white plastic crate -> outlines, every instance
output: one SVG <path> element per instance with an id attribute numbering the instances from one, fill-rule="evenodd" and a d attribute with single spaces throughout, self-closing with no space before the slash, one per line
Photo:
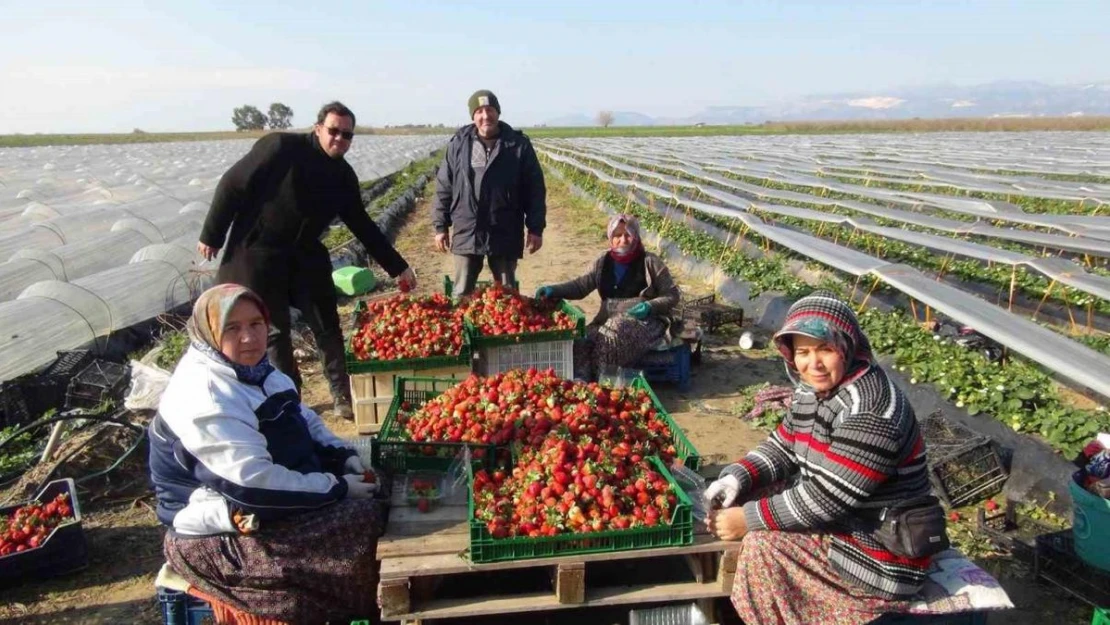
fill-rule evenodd
<path id="1" fill-rule="evenodd" d="M 495 347 L 484 347 L 477 350 L 478 356 L 476 370 L 483 375 L 491 375 L 512 369 L 525 369 L 533 367 L 540 370 L 553 368 L 557 375 L 565 379 L 571 379 L 574 373 L 573 362 L 573 341 L 568 340 L 545 342 L 525 343 Z"/>

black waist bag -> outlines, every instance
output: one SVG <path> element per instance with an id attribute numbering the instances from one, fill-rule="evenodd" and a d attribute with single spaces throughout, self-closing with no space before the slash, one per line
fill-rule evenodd
<path id="1" fill-rule="evenodd" d="M 904 504 L 883 509 L 874 535 L 886 548 L 896 555 L 908 558 L 920 558 L 930 556 L 949 548 L 950 542 L 946 532 L 946 514 L 936 497 L 929 497 L 913 500 Z"/>

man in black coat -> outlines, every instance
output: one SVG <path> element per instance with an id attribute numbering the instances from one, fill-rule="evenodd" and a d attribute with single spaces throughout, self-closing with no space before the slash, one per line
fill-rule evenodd
<path id="1" fill-rule="evenodd" d="M 460 297 L 473 291 L 484 260 L 488 263 L 493 279 L 509 286 L 516 284 L 515 269 L 526 248 L 533 254 L 541 248 L 546 213 L 544 176 L 534 149 L 527 136 L 499 120 L 501 109 L 497 97 L 489 90 L 479 90 L 470 97 L 468 107 L 473 123 L 459 130 L 450 141 L 443 161 L 438 171 L 433 219 L 436 248 L 442 252 L 451 251 L 455 261 L 454 297 Z"/>
<path id="2" fill-rule="evenodd" d="M 301 380 L 292 347 L 290 306 L 297 308 L 312 330 L 321 352 L 337 415 L 348 419 L 353 417 L 330 255 L 319 238 L 334 219 L 338 216 L 388 274 L 410 288 L 416 285 L 415 274 L 368 215 L 362 203 L 357 175 L 344 158 L 354 136 L 355 116 L 343 103 L 331 102 L 322 108 L 311 133 L 272 133 L 258 140 L 247 154 L 225 173 L 218 185 L 198 243 L 198 252 L 209 261 L 226 245 L 218 275 L 218 282 L 243 284 L 261 295 L 270 311 L 272 329 L 267 351 L 273 365 L 292 378 L 300 390 Z"/>

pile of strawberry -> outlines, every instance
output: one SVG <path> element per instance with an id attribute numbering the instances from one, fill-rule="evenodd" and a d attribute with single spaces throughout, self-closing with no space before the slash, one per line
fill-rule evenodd
<path id="1" fill-rule="evenodd" d="M 441 293 L 424 297 L 400 295 L 369 302 L 367 308 L 361 315 L 351 340 L 351 348 L 355 358 L 364 361 L 369 360 L 384 361 L 401 359 L 459 355 L 463 344 L 463 324 L 460 312 L 453 307 L 451 301 Z"/>
<path id="2" fill-rule="evenodd" d="M 74 517 L 68 493 L 62 493 L 46 504 L 35 502 L 20 507 L 10 517 L 0 520 L 0 556 L 21 552 L 41 546 L 53 529 Z"/>
<path id="3" fill-rule="evenodd" d="M 406 439 L 418 442 L 462 442 L 476 444 L 506 445 L 514 442 L 537 448 L 549 434 L 578 437 L 587 436 L 599 441 L 617 441 L 613 453 L 638 461 L 647 456 L 657 455 L 667 464 L 677 455 L 670 427 L 659 415 L 647 392 L 631 388 L 611 389 L 592 383 L 583 383 L 562 379 L 551 369 L 540 371 L 533 368 L 526 370 L 512 370 L 487 377 L 472 375 L 418 408 L 407 401 L 401 403 L 397 418 Z"/>
<path id="4" fill-rule="evenodd" d="M 646 458 L 656 455 L 667 465 L 677 456 L 671 428 L 658 413 L 648 392 L 629 388 L 615 389 L 561 379 L 551 370 L 512 370 L 489 377 L 473 375 L 418 408 L 403 401 L 397 418 L 408 439 L 419 442 L 461 442 L 512 446 L 516 451 L 516 465 L 510 470 L 479 471 L 474 478 L 475 518 L 484 522 L 492 537 L 543 536 L 648 526 L 669 522 L 677 499 L 674 491 Z M 424 453 L 435 453 L 436 447 L 427 445 Z"/>
<path id="5" fill-rule="evenodd" d="M 677 498 L 669 482 L 644 459 L 632 460 L 632 455 L 618 455 L 616 446 L 610 441 L 595 442 L 590 436 L 566 437 L 553 435 L 546 438 L 538 448 L 524 451 L 509 474 L 502 470 L 482 470 L 475 474 L 474 485 L 475 519 L 484 522 L 492 538 L 552 536 L 567 533 L 584 533 L 653 526 L 669 523 Z"/>
<path id="6" fill-rule="evenodd" d="M 498 283 L 488 286 L 479 288 L 468 298 L 461 302 L 459 306 L 466 318 L 482 335 L 489 336 L 530 333 L 564 329 L 573 330 L 576 325 L 576 320 L 560 310 L 541 305 L 536 299 L 524 297 Z"/>

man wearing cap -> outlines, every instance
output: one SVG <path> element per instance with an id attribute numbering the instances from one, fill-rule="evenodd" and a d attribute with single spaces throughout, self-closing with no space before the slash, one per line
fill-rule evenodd
<path id="1" fill-rule="evenodd" d="M 515 272 L 518 260 L 523 257 L 525 248 L 532 254 L 541 249 L 546 211 L 546 191 L 542 170 L 532 144 L 526 135 L 499 120 L 501 109 L 498 99 L 490 90 L 479 90 L 469 98 L 468 109 L 473 123 L 460 129 L 450 141 L 438 174 L 433 220 L 436 248 L 441 252 L 450 251 L 454 256 L 454 297 L 460 297 L 473 291 L 484 261 L 488 264 L 494 280 L 510 286 L 516 284 Z"/>
<path id="2" fill-rule="evenodd" d="M 301 381 L 292 346 L 290 306 L 297 308 L 311 329 L 322 356 L 337 416 L 353 419 L 342 332 L 333 282 L 330 255 L 319 238 L 336 216 L 341 219 L 383 269 L 403 285 L 415 286 L 416 275 L 368 215 L 362 202 L 357 174 L 344 158 L 354 139 L 355 115 L 340 102 L 331 102 L 320 109 L 312 133 L 271 133 L 258 140 L 248 153 L 221 177 L 199 238 L 197 252 L 210 261 L 223 247 L 224 251 L 217 277 L 219 283 L 236 283 L 249 287 L 263 298 L 271 314 L 271 333 L 268 343 L 268 356 L 274 367 L 291 377 L 300 391 Z"/>

